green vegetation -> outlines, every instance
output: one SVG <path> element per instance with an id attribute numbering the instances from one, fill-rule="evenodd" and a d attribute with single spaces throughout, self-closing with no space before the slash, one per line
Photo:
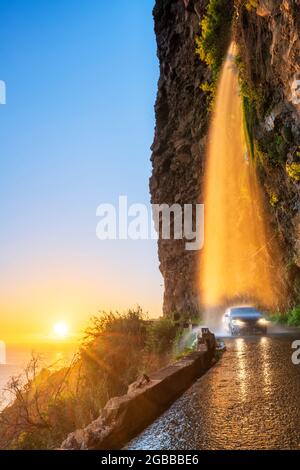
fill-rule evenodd
<path id="1" fill-rule="evenodd" d="M 282 325 L 295 326 L 300 326 L 300 305 L 297 305 L 292 309 L 284 313 L 277 312 L 275 313 L 271 316 L 271 320 L 278 324 Z"/>
<path id="2" fill-rule="evenodd" d="M 146 342 L 146 349 L 150 354 L 154 354 L 160 356 L 164 355 L 169 352 L 173 348 L 175 339 L 176 339 L 178 334 L 181 335 L 181 331 L 177 328 L 175 323 L 171 319 L 165 318 L 161 318 L 160 320 L 152 323 L 148 328 L 148 332 Z"/>
<path id="3" fill-rule="evenodd" d="M 187 347 L 181 352 L 176 355 L 176 360 L 179 360 L 191 354 L 196 351 L 196 346 L 189 346 L 191 347 Z"/>
<path id="4" fill-rule="evenodd" d="M 241 56 L 237 54 L 236 61 L 236 65 L 238 69 L 240 91 L 242 98 L 244 128 L 247 146 L 252 159 L 256 158 L 259 162 L 265 151 L 265 148 L 258 148 L 258 144 L 254 137 L 254 129 L 258 121 L 258 113 L 263 107 L 263 95 L 262 91 L 259 87 L 255 87 L 248 78 L 245 65 L 242 60 Z"/>
<path id="5" fill-rule="evenodd" d="M 289 177 L 295 181 L 300 181 L 300 163 L 292 162 L 286 164 L 286 171 Z"/>
<path id="6" fill-rule="evenodd" d="M 256 105 L 256 107 L 260 107 L 263 102 L 263 93 L 261 89 L 253 84 L 249 79 L 245 65 L 240 55 L 238 54 L 235 61 L 236 65 L 238 69 L 239 81 L 240 89 L 242 96 L 248 100 L 249 106 Z"/>
<path id="7" fill-rule="evenodd" d="M 256 9 L 258 6 L 258 2 L 259 4 L 258 0 L 247 0 L 246 5 L 245 5 L 247 10 L 250 11 L 253 9 Z"/>
<path id="8" fill-rule="evenodd" d="M 243 122 L 246 141 L 247 147 L 249 150 L 251 158 L 254 159 L 254 149 L 253 128 L 253 109 L 250 105 L 250 101 L 249 98 L 244 96 L 242 101 L 243 111 Z"/>
<path id="9" fill-rule="evenodd" d="M 256 0 L 241 0 L 238 4 L 239 13 L 235 18 L 234 29 L 239 50 L 239 54 L 236 59 L 239 75 L 239 81 L 243 104 L 244 124 L 246 139 L 249 152 L 257 165 L 262 180 L 266 180 L 276 166 L 281 172 L 285 172 L 294 181 L 300 181 L 300 159 L 295 151 L 296 143 L 296 137 L 291 122 L 287 121 L 281 110 L 281 97 L 276 87 L 272 87 L 266 76 L 265 64 L 269 63 L 271 59 L 269 49 L 262 46 L 262 39 L 255 34 L 252 27 L 255 10 L 260 3 Z M 276 206 L 278 199 L 269 193 L 271 206 Z"/>
<path id="10" fill-rule="evenodd" d="M 286 167 L 285 168 L 288 175 L 291 179 L 298 182 L 299 180 L 300 182 L 300 148 L 299 146 L 296 152 L 295 151 L 294 157 L 295 161 L 289 162 L 286 163 Z"/>
<path id="11" fill-rule="evenodd" d="M 279 200 L 279 199 L 277 195 L 278 194 L 272 193 L 270 196 L 270 203 L 272 207 L 275 207 Z"/>
<path id="12" fill-rule="evenodd" d="M 258 141 L 258 146 L 260 150 L 268 156 L 268 160 L 271 164 L 276 165 L 283 165 L 286 161 L 289 147 L 288 145 L 280 133 L 275 130 L 272 130 L 262 136 Z"/>
<path id="13" fill-rule="evenodd" d="M 289 143 L 293 143 L 293 134 L 290 126 L 284 126 L 282 131 L 282 135 L 286 142 Z"/>
<path id="14" fill-rule="evenodd" d="M 166 365 L 176 357 L 183 331 L 171 320 L 165 318 L 150 322 L 138 306 L 122 314 L 115 312 L 102 312 L 91 320 L 90 326 L 87 328 L 81 348 L 69 367 L 53 372 L 49 369 L 41 369 L 38 358 L 33 358 L 25 371 L 25 376 L 13 377 L 7 386 L 14 403 L 0 414 L 0 447 L 4 449 L 51 449 L 57 447 L 71 431 L 84 427 L 99 416 L 99 412 L 111 397 L 125 394 L 129 385 L 144 373 L 148 373 Z"/>
<path id="15" fill-rule="evenodd" d="M 299 156 L 295 151 L 295 140 L 292 129 L 289 124 L 278 118 L 276 112 L 272 116 L 272 112 L 278 103 L 278 97 L 274 95 L 274 90 L 270 90 L 267 85 L 260 81 L 252 71 L 257 69 L 257 63 L 254 63 L 255 57 L 241 41 L 239 54 L 236 59 L 236 64 L 238 68 L 240 89 L 243 101 L 244 126 L 247 144 L 249 152 L 261 169 L 263 169 L 262 174 L 268 172 L 267 167 L 276 166 L 283 168 L 291 179 L 295 181 L 300 181 L 300 164 L 297 160 Z M 243 4 L 248 11 L 257 7 L 258 1 L 252 0 Z M 272 196 L 269 201 L 273 207 L 277 204 L 278 200 Z M 288 155 L 292 155 L 291 161 L 287 163 Z"/>
<path id="16" fill-rule="evenodd" d="M 286 126 L 282 129 L 280 123 L 274 123 L 274 129 L 262 132 L 263 128 L 261 124 L 271 112 L 274 106 L 268 89 L 260 84 L 254 83 L 249 68 L 256 68 L 252 65 L 253 57 L 247 57 L 248 51 L 241 51 L 236 60 L 236 64 L 238 69 L 240 89 L 243 101 L 243 106 L 244 124 L 246 139 L 250 154 L 256 161 L 259 165 L 264 166 L 268 163 L 275 165 L 281 165 L 285 163 L 288 154 L 289 144 L 293 138 L 291 129 Z M 246 8 L 251 9 L 257 7 L 257 2 L 252 1 L 246 4 Z M 260 133 L 255 132 L 260 127 Z"/>
<path id="17" fill-rule="evenodd" d="M 230 38 L 231 23 L 233 11 L 233 2 L 228 2 L 228 0 L 210 0 L 208 4 L 206 14 L 201 23 L 201 35 L 196 38 L 196 52 L 200 57 L 202 61 L 206 63 L 211 71 L 211 78 L 209 82 L 206 82 L 201 85 L 202 90 L 209 93 L 212 99 L 214 98 L 218 77 L 225 53 L 226 53 Z"/>

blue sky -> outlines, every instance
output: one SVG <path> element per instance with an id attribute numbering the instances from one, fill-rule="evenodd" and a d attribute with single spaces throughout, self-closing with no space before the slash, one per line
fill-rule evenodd
<path id="1" fill-rule="evenodd" d="M 139 303 L 153 315 L 160 315 L 162 291 L 155 241 L 128 241 L 102 242 L 96 239 L 96 208 L 102 202 L 116 202 L 119 195 L 127 194 L 130 202 L 149 202 L 148 181 L 151 172 L 150 151 L 154 129 L 154 105 L 158 75 L 158 66 L 152 16 L 153 0 L 115 0 L 111 2 L 95 0 L 5 0 L 1 0 L 0 57 L 0 79 L 7 83 L 7 104 L 0 107 L 0 173 L 1 221 L 0 244 L 1 261 L 0 274 L 0 302 L 2 331 L 10 331 L 12 323 L 18 323 L 20 329 L 30 329 L 37 333 L 63 318 L 72 323 L 72 319 L 84 320 L 101 308 L 122 308 Z"/>

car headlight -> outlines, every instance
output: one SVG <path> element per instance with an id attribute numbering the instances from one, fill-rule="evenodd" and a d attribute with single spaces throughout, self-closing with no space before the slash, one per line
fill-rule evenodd
<path id="1" fill-rule="evenodd" d="M 245 322 L 241 320 L 236 319 L 238 320 L 233 320 L 233 324 L 238 326 L 242 326 L 245 325 Z"/>
<path id="2" fill-rule="evenodd" d="M 269 322 L 264 318 L 262 318 L 258 320 L 258 322 L 260 325 L 267 326 Z"/>

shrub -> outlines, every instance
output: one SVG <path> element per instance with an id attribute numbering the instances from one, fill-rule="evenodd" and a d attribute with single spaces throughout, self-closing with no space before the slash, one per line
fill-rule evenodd
<path id="1" fill-rule="evenodd" d="M 290 326 L 300 326 L 300 305 L 296 305 L 292 310 L 288 312 L 287 319 L 287 324 Z"/>
<path id="2" fill-rule="evenodd" d="M 156 321 L 155 321 L 149 326 L 148 331 L 146 345 L 148 351 L 155 354 L 162 355 L 171 352 L 174 345 L 174 343 L 177 333 L 177 328 L 175 324 L 171 319 L 166 318 L 162 318 Z"/>
<path id="3" fill-rule="evenodd" d="M 45 431 L 45 430 L 42 431 L 38 429 L 32 429 L 31 431 L 23 432 L 15 439 L 9 447 L 14 450 L 40 450 L 38 449 L 44 450 L 52 447 L 53 441 L 51 434 L 49 430 Z"/>
<path id="4" fill-rule="evenodd" d="M 240 90 L 243 97 L 248 98 L 251 104 L 252 104 L 261 100 L 261 97 L 258 89 L 251 83 L 250 82 L 247 72 L 246 67 L 239 53 L 236 57 L 235 62 L 238 70 Z"/>
<path id="5" fill-rule="evenodd" d="M 282 165 L 286 161 L 288 150 L 288 146 L 284 139 L 283 139 L 282 135 L 275 130 L 269 132 L 262 135 L 258 141 L 258 146 L 261 151 L 267 155 L 270 163 L 274 165 Z"/>
<path id="6" fill-rule="evenodd" d="M 296 305 L 295 307 L 288 311 L 284 313 L 280 312 L 277 312 L 272 315 L 271 318 L 272 321 L 278 324 L 292 326 L 300 326 L 300 305 Z"/>
<path id="7" fill-rule="evenodd" d="M 202 85 L 201 88 L 205 91 L 209 92 L 213 97 L 215 93 L 217 80 L 224 56 L 226 52 L 230 38 L 230 33 L 233 10 L 233 2 L 228 2 L 228 0 L 210 0 L 207 7 L 206 14 L 201 22 L 201 34 L 196 39 L 196 53 L 200 56 L 201 60 L 207 64 L 212 73 L 211 82 Z"/>
<path id="8" fill-rule="evenodd" d="M 191 347 L 186 347 L 183 351 L 179 352 L 176 356 L 176 360 L 179 360 L 195 352 L 196 348 L 195 346 L 189 346 Z"/>
<path id="9" fill-rule="evenodd" d="M 47 448 L 51 448 L 60 442 L 61 438 L 73 429 L 76 424 L 80 424 L 75 419 L 71 422 L 67 418 L 67 413 L 72 412 L 75 417 L 76 409 L 69 399 L 64 401 L 67 406 L 59 407 L 70 385 L 69 381 L 72 370 L 73 379 L 76 379 L 76 371 L 75 366 L 72 362 L 71 366 L 52 373 L 47 369 L 40 369 L 39 358 L 34 356 L 31 360 L 26 368 L 23 376 L 21 375 L 11 378 L 6 389 L 11 395 L 13 404 L 2 411 L 0 415 L 0 448 L 32 449 Z M 59 412 L 55 414 L 52 413 L 56 408 Z"/>
<path id="10" fill-rule="evenodd" d="M 286 166 L 286 171 L 289 177 L 295 181 L 300 181 L 300 163 L 293 162 L 291 163 L 287 163 Z"/>
<path id="11" fill-rule="evenodd" d="M 270 319 L 273 323 L 281 325 L 283 325 L 287 322 L 287 318 L 286 314 L 279 312 L 275 312 L 270 315 Z"/>
<path id="12" fill-rule="evenodd" d="M 92 318 L 90 327 L 86 331 L 84 344 L 81 350 L 81 356 L 88 397 L 86 397 L 95 409 L 100 409 L 106 402 L 112 396 L 124 394 L 126 392 L 128 385 L 136 379 L 139 372 L 143 368 L 144 352 L 146 341 L 147 328 L 144 315 L 141 308 L 137 307 L 136 309 L 130 309 L 124 314 L 109 312 L 110 313 L 102 312 L 97 316 Z"/>
<path id="13" fill-rule="evenodd" d="M 178 328 L 173 320 L 164 318 L 150 323 L 139 306 L 124 313 L 112 312 L 100 312 L 98 316 L 92 318 L 90 325 L 86 330 L 84 340 L 79 353 L 74 359 L 70 367 L 53 372 L 48 369 L 40 369 L 37 358 L 33 358 L 25 372 L 25 377 L 13 377 L 8 386 L 13 398 L 13 404 L 0 413 L 0 448 L 20 449 L 44 449 L 57 447 L 69 433 L 76 429 L 84 427 L 98 416 L 101 409 L 111 397 L 126 393 L 129 384 L 135 381 L 142 372 L 147 372 L 167 364 L 175 355 L 175 346 L 178 336 Z"/>

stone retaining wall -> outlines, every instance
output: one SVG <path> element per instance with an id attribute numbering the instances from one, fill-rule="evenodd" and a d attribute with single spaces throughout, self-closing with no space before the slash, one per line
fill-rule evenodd
<path id="1" fill-rule="evenodd" d="M 126 395 L 119 397 L 112 398 L 106 405 L 100 416 L 84 429 L 78 430 L 69 435 L 62 445 L 60 449 L 69 450 L 81 449 L 106 450 L 121 449 L 128 441 L 134 437 L 164 412 L 173 401 L 177 398 L 198 378 L 206 372 L 214 361 L 214 350 L 201 344 L 201 350 L 194 353 L 157 372 L 130 386 Z"/>

